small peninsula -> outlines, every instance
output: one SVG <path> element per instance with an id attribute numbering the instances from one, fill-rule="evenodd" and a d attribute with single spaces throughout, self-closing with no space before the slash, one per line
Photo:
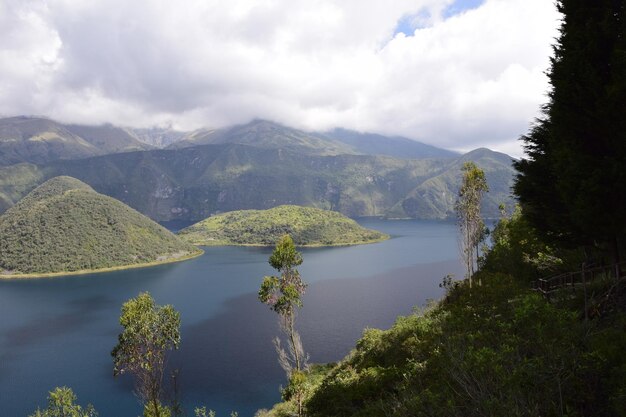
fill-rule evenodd
<path id="1" fill-rule="evenodd" d="M 98 193 L 86 184 L 72 177 L 60 176 L 49 180 L 31 192 L 0 217 L 0 277 L 9 278 L 50 276 L 93 272 L 146 266 L 186 259 L 202 253 L 199 249 L 181 239 L 150 219 L 115 199 Z"/>
<path id="2" fill-rule="evenodd" d="M 308 207 L 289 205 L 284 205 L 266 210 L 248 210 L 234 211 L 212 216 L 180 231 L 178 236 L 192 244 L 209 246 L 226 245 L 273 246 L 282 235 L 289 234 L 297 246 L 333 246 L 363 244 L 376 242 L 388 239 L 388 235 L 362 227 L 355 221 L 337 212 Z"/>

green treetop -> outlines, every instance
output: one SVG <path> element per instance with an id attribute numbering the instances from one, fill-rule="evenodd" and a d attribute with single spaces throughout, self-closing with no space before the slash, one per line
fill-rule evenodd
<path id="1" fill-rule="evenodd" d="M 519 172 L 514 189 L 530 223 L 548 239 L 563 245 L 591 247 L 611 253 L 617 262 L 626 234 L 626 118 L 623 113 L 626 108 L 626 9 L 624 0 L 558 0 L 557 5 L 563 17 L 559 38 L 554 48 L 551 68 L 548 74 L 551 86 L 548 103 L 544 107 L 542 117 L 523 139 L 528 157 L 515 164 Z"/>
<path id="2" fill-rule="evenodd" d="M 144 403 L 144 416 L 169 417 L 169 410 L 161 404 L 163 374 L 165 369 L 167 352 L 172 349 L 178 349 L 180 342 L 180 314 L 170 305 L 158 306 L 148 292 L 144 292 L 123 304 L 120 319 L 120 324 L 124 329 L 118 336 L 119 341 L 111 353 L 114 360 L 114 376 L 128 372 L 135 376 L 136 390 L 137 394 Z"/>

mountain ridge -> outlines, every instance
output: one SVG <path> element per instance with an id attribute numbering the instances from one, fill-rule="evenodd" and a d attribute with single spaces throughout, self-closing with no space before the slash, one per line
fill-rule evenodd
<path id="1" fill-rule="evenodd" d="M 47 118 L 36 116 L 17 116 L 0 119 L 0 166 L 4 166 L 27 162 L 27 163 L 44 164 L 58 160 L 67 160 L 84 158 L 120 152 L 151 149 L 152 147 L 142 142 L 128 130 L 108 124 L 98 126 L 66 125 Z"/>
<path id="2" fill-rule="evenodd" d="M 185 148 L 122 153 L 68 161 L 56 161 L 46 165 L 27 164 L 0 168 L 0 201 L 5 207 L 46 179 L 59 175 L 69 175 L 90 184 L 96 191 L 116 198 L 157 221 L 180 220 L 198 221 L 217 213 L 245 209 L 265 209 L 284 204 L 293 204 L 334 210 L 350 217 L 373 216 L 429 218 L 451 218 L 453 208 L 454 184 L 460 180 L 460 159 L 442 159 L 404 160 L 386 156 L 354 155 L 308 155 L 285 149 L 265 149 L 247 145 L 221 144 Z M 442 183 L 450 194 L 446 199 L 434 192 L 432 198 L 444 209 L 413 210 L 405 207 L 397 208 L 398 203 L 410 197 L 410 193 L 425 182 L 447 172 L 435 185 Z M 492 188 L 492 198 L 485 208 L 486 217 L 497 217 L 499 202 L 510 203 L 509 187 L 514 175 L 511 165 L 502 165 L 495 159 L 483 159 L 491 164 L 500 164 L 494 176 L 488 173 L 489 181 L 497 180 L 498 185 Z"/>

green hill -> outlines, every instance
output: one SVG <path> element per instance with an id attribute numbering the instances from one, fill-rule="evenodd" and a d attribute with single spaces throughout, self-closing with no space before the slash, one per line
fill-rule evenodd
<path id="1" fill-rule="evenodd" d="M 359 226 L 355 221 L 336 212 L 314 208 L 289 205 L 285 205 L 266 210 L 246 210 L 230 212 L 210 217 L 179 232 L 180 238 L 197 245 L 246 245 L 273 246 L 281 236 L 289 233 L 297 246 L 322 246 L 345 245 L 371 243 L 389 238 L 385 234 Z"/>
<path id="2" fill-rule="evenodd" d="M 166 229 L 115 199 L 97 193 L 88 185 L 74 178 L 61 176 L 51 179 L 35 189 L 0 217 L 0 276 L 36 275 L 98 270 L 111 268 L 137 266 L 152 263 L 159 263 L 189 257 L 199 253 L 197 248 L 181 240 Z"/>

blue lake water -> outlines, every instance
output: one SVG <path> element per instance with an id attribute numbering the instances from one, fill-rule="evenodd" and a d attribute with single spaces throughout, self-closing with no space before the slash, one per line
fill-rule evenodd
<path id="1" fill-rule="evenodd" d="M 45 407 L 47 392 L 56 386 L 69 386 L 75 391 L 81 404 L 92 403 L 102 417 L 134 417 L 141 414 L 141 407 L 132 392 L 133 386 L 130 376 L 113 378 L 110 353 L 121 329 L 118 323 L 121 304 L 143 291 L 149 291 L 158 304 L 171 304 L 182 313 L 182 347 L 171 356 L 170 365 L 179 369 L 180 394 L 190 416 L 195 406 L 204 405 L 218 412 L 218 417 L 227 416 L 236 409 L 241 417 L 253 416 L 256 409 L 269 407 L 280 399 L 279 386 L 285 382 L 284 374 L 277 362 L 272 340 L 278 333 L 277 316 L 257 300 L 256 293 L 264 275 L 274 273 L 267 261 L 271 248 L 209 247 L 203 256 L 184 262 L 148 268 L 89 275 L 46 279 L 0 281 L 0 416 L 25 417 L 38 407 Z M 301 275 L 309 284 L 297 324 L 312 363 L 338 361 L 349 352 L 365 327 L 388 328 L 398 315 L 410 314 L 415 306 L 424 306 L 429 299 L 439 299 L 443 293 L 438 285 L 446 274 L 462 275 L 462 266 L 458 259 L 456 227 L 453 223 L 437 221 L 360 219 L 362 225 L 389 233 L 393 239 L 376 244 L 346 247 L 304 249 Z"/>

